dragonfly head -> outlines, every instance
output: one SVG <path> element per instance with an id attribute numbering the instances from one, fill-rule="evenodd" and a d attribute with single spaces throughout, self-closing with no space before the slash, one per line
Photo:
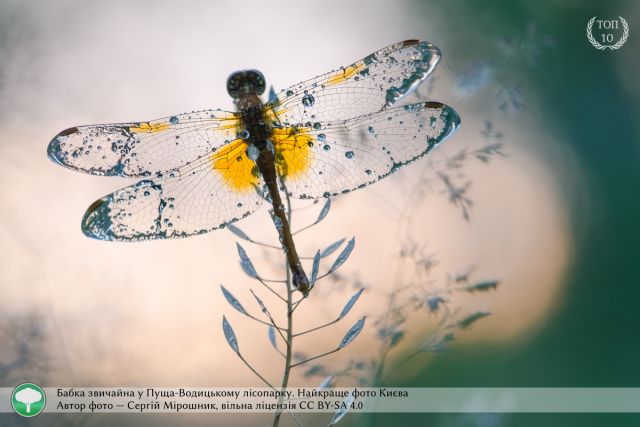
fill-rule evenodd
<path id="1" fill-rule="evenodd" d="M 227 91 L 232 98 L 236 99 L 243 95 L 261 95 L 265 90 L 266 86 L 265 79 L 262 73 L 256 70 L 241 70 L 230 75 L 227 81 Z"/>

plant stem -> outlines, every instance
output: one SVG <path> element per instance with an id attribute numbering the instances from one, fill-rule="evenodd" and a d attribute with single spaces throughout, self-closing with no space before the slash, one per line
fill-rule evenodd
<path id="1" fill-rule="evenodd" d="M 250 365 L 246 359 L 239 353 L 237 353 L 238 356 L 252 372 L 262 380 L 269 388 L 274 389 L 275 389 L 260 373 Z"/>
<path id="2" fill-rule="evenodd" d="M 286 283 L 287 285 L 287 318 L 286 341 L 285 363 L 282 381 L 281 390 L 284 390 L 288 386 L 289 376 L 291 369 L 292 352 L 293 342 L 293 286 L 291 272 L 288 261 L 285 266 L 287 277 Z M 274 417 L 272 427 L 278 427 L 282 413 L 282 409 L 277 411 Z M 291 201 L 286 191 L 287 214 L 289 222 L 291 222 Z M 284 399 L 281 396 L 279 403 Z"/>
<path id="3" fill-rule="evenodd" d="M 340 348 L 337 348 L 321 354 L 304 360 L 291 365 L 291 368 L 298 366 L 317 359 L 334 353 L 340 350 Z"/>

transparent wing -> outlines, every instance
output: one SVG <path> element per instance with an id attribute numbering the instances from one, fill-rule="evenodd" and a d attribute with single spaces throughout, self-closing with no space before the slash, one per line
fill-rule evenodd
<path id="1" fill-rule="evenodd" d="M 440 58 L 440 50 L 429 42 L 415 40 L 408 40 L 381 49 L 350 65 L 303 82 L 284 90 L 277 95 L 277 100 L 266 106 L 285 125 L 292 125 L 310 122 L 330 122 L 377 112 L 392 105 L 409 93 L 432 72 Z"/>
<path id="2" fill-rule="evenodd" d="M 48 147 L 48 155 L 51 160 L 68 168 L 95 175 L 162 178 L 164 173 L 189 164 L 208 154 L 235 138 L 239 120 L 235 113 L 218 110 L 206 110 L 173 116 L 161 119 L 145 122 L 80 126 L 67 129 L 53 138 Z"/>
<path id="3" fill-rule="evenodd" d="M 383 178 L 430 152 L 440 144 L 460 126 L 460 118 L 452 108 L 438 102 L 427 102 L 391 108 L 375 113 L 333 123 L 318 123 L 319 126 L 283 128 L 274 133 L 279 173 L 285 178 L 288 193 L 297 198 L 317 198 L 342 194 L 362 188 Z M 279 133 L 287 136 L 280 138 Z"/>
<path id="4" fill-rule="evenodd" d="M 219 228 L 245 217 L 257 209 L 263 200 L 256 190 L 262 187 L 260 179 L 254 170 L 254 163 L 246 155 L 246 143 L 241 140 L 236 140 L 215 153 L 169 173 L 163 179 L 147 179 L 103 197 L 90 206 L 83 218 L 82 229 L 87 236 L 102 240 L 120 240 L 131 241 L 185 237 L 204 233 Z"/>

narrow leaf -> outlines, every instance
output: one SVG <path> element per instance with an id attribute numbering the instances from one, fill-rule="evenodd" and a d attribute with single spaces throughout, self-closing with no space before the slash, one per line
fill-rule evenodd
<path id="1" fill-rule="evenodd" d="M 225 298 L 229 303 L 235 309 L 243 314 L 248 315 L 248 314 L 244 308 L 238 300 L 222 285 L 220 285 L 223 294 Z"/>
<path id="2" fill-rule="evenodd" d="M 348 412 L 354 400 L 353 392 L 350 392 L 343 400 L 338 411 L 334 415 L 329 425 L 332 426 L 338 423 Z"/>
<path id="3" fill-rule="evenodd" d="M 482 292 L 496 289 L 499 283 L 498 281 L 484 281 L 486 282 L 475 283 L 477 284 L 470 285 L 464 288 L 465 291 L 470 292 L 475 292 L 477 291 Z"/>
<path id="4" fill-rule="evenodd" d="M 324 389 L 330 386 L 333 379 L 333 375 L 328 375 L 317 388 L 318 389 Z"/>
<path id="5" fill-rule="evenodd" d="M 222 324 L 225 337 L 232 350 L 238 354 L 240 354 L 237 339 L 235 334 L 231 326 L 228 322 L 225 316 L 223 316 L 223 320 Z"/>
<path id="6" fill-rule="evenodd" d="M 343 264 L 346 262 L 354 248 L 355 244 L 355 237 L 348 242 L 346 246 L 336 259 L 333 264 L 329 271 L 332 272 L 336 270 Z"/>
<path id="7" fill-rule="evenodd" d="M 364 326 L 365 322 L 365 317 L 357 321 L 350 329 L 345 335 L 337 349 L 341 349 L 343 348 L 354 340 L 359 334 L 362 330 Z"/>
<path id="8" fill-rule="evenodd" d="M 227 224 L 226 226 L 228 230 L 232 232 L 233 234 L 242 239 L 250 242 L 254 242 L 253 241 L 244 231 L 232 224 Z"/>
<path id="9" fill-rule="evenodd" d="M 270 326 L 268 330 L 268 334 L 269 340 L 273 347 L 278 351 L 279 351 L 276 341 L 276 332 L 274 327 L 272 326 Z"/>
<path id="10" fill-rule="evenodd" d="M 277 103 L 278 99 L 275 91 L 273 86 L 270 86 L 268 97 L 268 103 L 272 103 L 273 104 Z"/>
<path id="11" fill-rule="evenodd" d="M 255 293 L 256 292 L 251 291 L 258 304 L 259 305 L 262 312 L 270 314 L 267 308 L 263 302 Z"/>
<path id="12" fill-rule="evenodd" d="M 310 283 L 310 287 L 313 287 L 317 279 L 318 273 L 319 271 L 320 257 L 321 259 L 320 252 L 321 251 L 317 251 L 314 257 L 312 267 Z"/>
<path id="13" fill-rule="evenodd" d="M 249 276 L 253 278 L 257 278 L 258 276 L 256 271 L 251 261 L 243 247 L 238 243 L 236 243 L 238 253 L 240 258 L 242 270 Z"/>
<path id="14" fill-rule="evenodd" d="M 310 378 L 313 377 L 324 374 L 326 372 L 325 368 L 321 365 L 314 365 L 310 367 L 304 372 L 304 377 Z"/>
<path id="15" fill-rule="evenodd" d="M 441 305 L 445 302 L 444 298 L 443 298 L 439 296 L 433 296 L 431 297 L 430 297 L 426 300 L 427 306 L 431 314 L 432 313 L 436 313 L 439 309 Z"/>
<path id="16" fill-rule="evenodd" d="M 364 290 L 364 288 L 362 288 L 352 296 L 346 304 L 343 309 L 338 318 L 338 320 L 339 320 L 346 316 L 352 308 Z"/>
<path id="17" fill-rule="evenodd" d="M 474 323 L 477 321 L 490 315 L 492 313 L 479 311 L 472 314 L 464 318 L 457 323 L 458 327 L 462 329 L 465 329 L 469 327 Z"/>
<path id="18" fill-rule="evenodd" d="M 435 342 L 429 343 L 422 349 L 419 351 L 425 352 L 429 352 L 433 353 L 438 354 L 443 352 L 447 344 L 452 341 L 456 336 L 452 333 L 448 333 L 441 337 L 437 340 Z"/>
<path id="19" fill-rule="evenodd" d="M 314 223 L 314 225 L 319 223 L 320 222 L 326 217 L 330 210 L 331 204 L 330 198 L 326 198 L 325 204 L 323 206 L 320 212 L 318 217 Z"/>
<path id="20" fill-rule="evenodd" d="M 342 245 L 345 240 L 345 238 L 343 238 L 333 243 L 326 248 L 322 251 L 320 257 L 322 258 L 326 257 L 330 255 L 334 252 Z"/>
<path id="21" fill-rule="evenodd" d="M 404 338 L 405 334 L 406 333 L 402 330 L 398 330 L 393 333 L 390 337 L 389 344 L 389 348 L 393 348 L 394 347 Z"/>

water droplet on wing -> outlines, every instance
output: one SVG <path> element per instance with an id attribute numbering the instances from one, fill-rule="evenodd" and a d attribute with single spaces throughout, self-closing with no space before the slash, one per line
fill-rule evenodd
<path id="1" fill-rule="evenodd" d="M 315 101 L 314 97 L 310 94 L 306 93 L 303 97 L 302 99 L 302 103 L 305 107 L 309 107 L 313 106 Z"/>
<path id="2" fill-rule="evenodd" d="M 259 155 L 259 150 L 253 145 L 249 145 L 246 152 L 248 158 L 254 161 L 256 161 Z"/>

